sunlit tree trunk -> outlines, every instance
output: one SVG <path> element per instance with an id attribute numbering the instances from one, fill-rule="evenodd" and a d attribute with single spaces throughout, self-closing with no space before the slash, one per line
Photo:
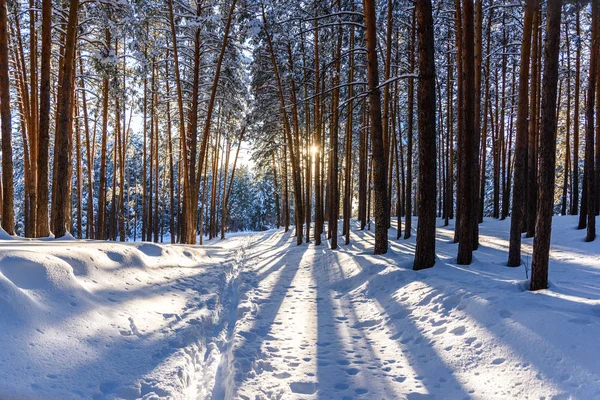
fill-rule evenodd
<path id="1" fill-rule="evenodd" d="M 69 14 L 65 40 L 64 55 L 62 77 L 60 88 L 59 101 L 57 109 L 58 115 L 58 123 L 56 131 L 55 148 L 56 174 L 62 178 L 56 180 L 56 186 L 52 188 L 55 193 L 55 203 L 52 207 L 56 210 L 54 217 L 55 237 L 63 237 L 67 232 L 69 217 L 69 204 L 71 200 L 70 185 L 69 186 L 72 169 L 71 159 L 72 145 L 70 138 L 70 126 L 72 122 L 72 113 L 74 61 L 77 35 L 77 25 L 79 4 L 78 0 L 69 0 Z"/>
<path id="2" fill-rule="evenodd" d="M 13 174 L 12 149 L 12 131 L 10 101 L 9 65 L 8 52 L 8 33 L 7 10 L 6 0 L 0 0 L 0 105 L 2 152 L 2 216 L 1 220 L 3 229 L 10 234 L 14 234 L 14 197 Z"/>

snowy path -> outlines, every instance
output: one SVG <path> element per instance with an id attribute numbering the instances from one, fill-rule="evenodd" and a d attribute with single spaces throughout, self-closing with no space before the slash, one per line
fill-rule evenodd
<path id="1" fill-rule="evenodd" d="M 372 256 L 373 233 L 353 230 L 351 244 L 332 251 L 327 244 L 296 246 L 292 232 L 274 231 L 230 236 L 226 241 L 213 240 L 202 247 L 84 241 L 0 240 L 0 398 L 21 399 L 362 399 L 403 399 L 600 398 L 600 243 L 584 243 L 572 217 L 554 218 L 549 290 L 532 293 L 525 290 L 525 267 L 505 268 L 509 221 L 486 220 L 481 226 L 481 245 L 471 266 L 455 265 L 456 244 L 452 243 L 453 227 L 438 226 L 436 267 L 417 272 L 411 270 L 415 240 L 395 240 L 395 227 L 390 230 L 390 251 L 385 256 Z M 524 261 L 531 250 L 531 239 L 524 240 Z"/>
<path id="2" fill-rule="evenodd" d="M 414 241 L 393 241 L 389 255 L 377 257 L 370 254 L 373 239 L 370 232 L 355 232 L 352 245 L 332 251 L 326 246 L 296 246 L 293 237 L 280 231 L 255 237 L 247 249 L 240 280 L 240 304 L 225 369 L 227 378 L 221 380 L 221 388 L 213 398 L 308 398 L 331 399 L 356 398 L 458 399 L 469 398 L 535 398 L 557 396 L 587 398 L 600 396 L 600 367 L 591 354 L 600 355 L 600 349 L 594 338 L 600 333 L 600 281 L 588 282 L 582 290 L 593 293 L 593 297 L 575 297 L 572 292 L 578 283 L 576 277 L 559 268 L 575 257 L 585 271 L 586 263 L 599 275 L 600 264 L 594 260 L 595 245 L 561 255 L 565 251 L 560 245 L 554 246 L 554 277 L 566 285 L 537 295 L 523 290 L 524 268 L 509 269 L 503 266 L 507 241 L 498 225 L 507 221 L 482 226 L 482 245 L 471 267 L 453 265 L 456 247 L 446 239 L 452 235 L 452 228 L 439 228 L 438 253 L 440 260 L 434 269 L 418 272 L 410 271 Z M 571 295 L 569 303 L 556 300 Z M 593 340 L 590 349 L 581 344 Z"/>

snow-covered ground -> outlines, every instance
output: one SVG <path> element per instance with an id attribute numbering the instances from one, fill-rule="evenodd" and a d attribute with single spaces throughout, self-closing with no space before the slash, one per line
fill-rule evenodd
<path id="1" fill-rule="evenodd" d="M 372 256 L 373 232 L 352 231 L 351 245 L 332 251 L 326 246 L 296 245 L 291 232 L 272 231 L 234 236 L 202 246 L 131 244 L 85 241 L 0 240 L 0 398 L 19 399 L 135 398 L 216 399 L 372 398 L 376 399 L 551 398 L 600 399 L 600 241 L 585 243 L 573 217 L 555 217 L 550 270 L 551 289 L 534 293 L 526 291 L 526 267 L 506 268 L 509 222 L 487 219 L 481 226 L 481 244 L 470 267 L 455 264 L 457 245 L 452 243 L 453 227 L 438 227 L 436 267 L 418 272 L 411 271 L 415 239 L 395 240 L 396 230 L 390 229 L 390 252 L 383 256 Z M 524 260 L 528 263 L 532 239 L 524 239 Z"/>

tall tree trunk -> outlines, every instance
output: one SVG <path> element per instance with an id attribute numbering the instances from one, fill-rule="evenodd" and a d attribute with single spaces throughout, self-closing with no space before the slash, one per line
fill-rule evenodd
<path id="1" fill-rule="evenodd" d="M 525 0 L 524 23 L 522 45 L 520 61 L 517 118 L 516 127 L 514 181 L 509 247 L 508 266 L 515 267 L 521 265 L 521 235 L 524 222 L 524 210 L 526 198 L 527 169 L 528 111 L 529 67 L 533 25 L 533 16 L 537 7 L 537 0 Z"/>
<path id="2" fill-rule="evenodd" d="M 75 111 L 75 139 L 76 167 L 76 190 L 77 212 L 77 220 L 76 224 L 77 230 L 77 238 L 82 239 L 82 184 L 83 180 L 82 173 L 82 156 L 81 152 L 80 123 L 81 119 L 79 113 L 79 107 L 77 103 L 78 96 L 75 96 L 76 100 Z"/>
<path id="3" fill-rule="evenodd" d="M 56 131 L 55 148 L 56 174 L 62 178 L 56 180 L 56 186 L 52 188 L 55 193 L 55 203 L 52 207 L 56 210 L 54 217 L 55 237 L 62 237 L 67 233 L 69 217 L 68 211 L 71 199 L 70 184 L 72 169 L 71 159 L 72 143 L 70 136 L 70 126 L 72 122 L 73 74 L 77 32 L 77 25 L 79 4 L 78 0 L 70 0 L 68 22 L 65 39 L 64 58 L 62 65 L 62 80 L 60 86 L 59 102 L 57 107 L 58 117 L 58 123 Z"/>
<path id="4" fill-rule="evenodd" d="M 413 269 L 418 270 L 431 267 L 435 264 L 435 247 L 436 203 L 436 126 L 435 122 L 436 118 L 434 39 L 432 9 L 431 0 L 416 0 L 416 16 L 418 27 L 418 48 L 419 58 L 418 107 L 419 147 L 419 185 L 418 209 L 419 220 L 417 231 L 417 239 Z"/>
<path id="5" fill-rule="evenodd" d="M 360 229 L 363 231 L 367 221 L 367 192 L 370 190 L 368 184 L 368 166 L 368 138 L 367 109 L 367 103 L 363 102 L 361 123 L 359 133 L 359 179 L 358 202 L 358 218 L 360 222 Z"/>
<path id="6" fill-rule="evenodd" d="M 404 238 L 407 239 L 411 237 L 412 227 L 412 217 L 413 211 L 412 196 L 413 174 L 412 176 L 413 160 L 413 145 L 414 93 L 414 78 L 408 77 L 408 90 L 407 143 L 406 173 L 405 206 L 405 231 Z M 415 10 L 412 15 L 411 32 L 408 53 L 410 74 L 414 73 L 415 67 L 415 52 L 416 20 Z"/>
<path id="7" fill-rule="evenodd" d="M 472 220 L 473 248 L 475 251 L 478 247 L 479 237 L 479 222 L 478 218 L 479 194 L 478 189 L 480 160 L 479 160 L 481 137 L 481 109 L 482 57 L 482 32 L 483 21 L 482 0 L 475 0 L 474 43 L 474 112 L 474 125 L 473 130 L 474 134 L 472 146 L 473 146 L 473 160 L 474 172 L 472 175 L 472 200 L 473 216 Z"/>
<path id="8" fill-rule="evenodd" d="M 447 59 L 447 98 L 446 102 L 447 106 L 447 145 L 447 160 L 446 195 L 445 205 L 446 205 L 444 226 L 449 226 L 449 219 L 453 218 L 454 202 L 454 139 L 453 135 L 454 131 L 453 116 L 453 72 L 452 57 L 450 51 L 450 44 L 451 34 L 449 30 L 448 36 Z"/>
<path id="9" fill-rule="evenodd" d="M 473 221 L 476 217 L 476 207 L 472 206 L 475 179 L 472 175 L 476 173 L 475 162 L 478 152 L 475 146 L 475 135 L 474 104 L 475 100 L 474 89 L 474 27 L 473 0 L 464 0 L 462 10 L 463 15 L 462 22 L 462 52 L 461 57 L 462 69 L 463 97 L 462 109 L 464 129 L 460 149 L 462 154 L 460 167 L 458 200 L 461 204 L 459 240 L 457 263 L 464 265 L 470 264 L 472 260 L 472 253 L 474 249 Z"/>
<path id="10" fill-rule="evenodd" d="M 304 212 L 306 228 L 305 235 L 306 236 L 305 240 L 307 244 L 310 239 L 310 233 L 312 217 L 311 201 L 312 197 L 311 189 L 312 183 L 312 157 L 313 155 L 311 149 L 311 124 L 310 101 L 304 101 L 305 112 L 305 165 L 305 193 Z M 307 67 L 305 49 L 304 36 L 301 32 L 301 44 L 303 68 L 303 79 L 304 97 L 308 99 L 308 87 L 309 83 L 307 77 Z"/>
<path id="11" fill-rule="evenodd" d="M 186 137 L 186 121 L 184 117 L 184 109 L 181 78 L 179 63 L 176 29 L 174 19 L 173 0 L 167 0 L 169 11 L 169 23 L 171 34 L 171 38 L 173 45 L 173 60 L 174 64 L 178 109 L 181 156 L 182 163 L 180 163 L 181 175 L 183 179 L 182 211 L 179 219 L 180 223 L 180 243 L 195 244 L 195 233 L 194 229 L 196 221 L 191 219 L 188 214 L 189 210 L 189 202 L 188 197 L 190 193 L 190 184 L 188 172 L 188 151 Z"/>
<path id="12" fill-rule="evenodd" d="M 456 49 L 457 71 L 457 114 L 457 124 L 456 137 L 457 149 L 456 198 L 456 216 L 454 242 L 459 243 L 461 224 L 460 220 L 462 216 L 461 206 L 462 208 L 460 185 L 462 179 L 463 169 L 462 171 L 463 159 L 462 145 L 464 133 L 464 118 L 463 105 L 464 99 L 463 78 L 462 80 L 464 67 L 462 62 L 463 46 L 463 21 L 461 5 L 461 0 L 455 0 L 455 31 Z"/>
<path id="13" fill-rule="evenodd" d="M 585 171 L 584 175 L 587 183 L 587 205 L 586 209 L 587 217 L 587 227 L 586 242 L 594 241 L 596 236 L 596 228 L 595 224 L 596 214 L 596 183 L 594 155 L 594 138 L 595 122 L 594 118 L 596 91 L 596 81 L 598 73 L 598 51 L 600 50 L 599 35 L 600 30 L 599 11 L 599 0 L 591 0 L 592 4 L 592 43 L 591 48 L 586 110 L 586 136 L 585 159 L 584 165 Z"/>
<path id="14" fill-rule="evenodd" d="M 90 141 L 89 122 L 87 103 L 85 84 L 83 77 L 83 62 L 80 57 L 79 67 L 80 77 L 80 83 L 82 102 L 85 135 L 86 143 L 85 142 L 87 158 L 87 200 L 86 223 L 86 238 L 89 239 L 94 238 L 94 213 L 93 180 L 94 162 L 95 134 L 92 142 Z M 96 122 L 94 122 L 94 133 L 95 131 Z M 37 187 L 41 189 L 41 185 L 39 183 Z M 38 235 L 39 233 L 39 220 L 38 222 Z M 39 196 L 38 198 L 38 208 L 39 206 Z M 38 216 L 39 214 L 39 207 L 38 209 Z"/>
<path id="15" fill-rule="evenodd" d="M 1 220 L 2 226 L 6 232 L 12 235 L 15 233 L 14 228 L 14 197 L 13 174 L 12 147 L 12 133 L 11 116 L 10 93 L 8 48 L 8 32 L 7 9 L 6 0 L 0 0 L 0 106 L 2 151 L 2 216 Z"/>
<path id="16" fill-rule="evenodd" d="M 573 142 L 572 187 L 573 200 L 571 204 L 571 215 L 578 215 L 579 199 L 579 139 L 580 119 L 579 112 L 580 90 L 581 44 L 580 11 L 580 3 L 576 2 L 575 7 L 576 5 L 576 59 L 575 82 L 574 107 L 573 128 Z M 584 229 L 581 225 L 578 229 Z"/>
<path id="17" fill-rule="evenodd" d="M 102 123 L 101 155 L 100 164 L 99 192 L 98 199 L 98 221 L 97 226 L 96 239 L 105 240 L 106 238 L 106 189 L 107 182 L 106 177 L 107 173 L 106 169 L 107 157 L 108 123 L 109 88 L 109 77 L 105 74 L 103 78 Z M 109 46 L 111 41 L 110 38 L 111 34 L 108 28 L 105 32 L 107 46 Z M 109 47 L 105 51 L 110 52 L 110 47 Z M 145 231 L 143 228 L 143 237 Z"/>
<path id="18" fill-rule="evenodd" d="M 540 87 L 538 79 L 538 75 L 540 67 L 539 62 L 539 55 L 541 51 L 538 40 L 540 20 L 540 12 L 539 8 L 535 10 L 533 28 L 532 63 L 530 107 L 529 130 L 528 135 L 527 182 L 526 191 L 527 195 L 525 216 L 526 220 L 526 237 L 534 237 L 536 218 L 537 188 L 536 181 L 538 164 L 537 161 L 537 144 L 538 138 L 537 134 L 538 110 L 538 100 L 540 96 Z"/>
<path id="19" fill-rule="evenodd" d="M 481 149 L 479 169 L 480 174 L 479 189 L 479 214 L 478 218 L 480 223 L 483 223 L 486 178 L 487 145 L 488 125 L 488 113 L 491 112 L 490 107 L 490 79 L 491 75 L 490 66 L 490 58 L 492 57 L 486 56 L 485 79 L 485 93 L 483 101 L 483 121 L 481 129 Z M 493 20 L 494 10 L 491 6 L 494 2 L 490 2 L 490 9 L 488 20 L 486 38 L 487 36 L 486 54 L 490 56 L 491 50 L 491 35 Z"/>
<path id="20" fill-rule="evenodd" d="M 546 11 L 546 36 L 544 50 L 544 73 L 542 85 L 542 106 L 541 110 L 539 160 L 540 164 L 538 179 L 539 184 L 537 213 L 534 244 L 533 243 L 531 290 L 545 289 L 548 285 L 548 267 L 553 209 L 555 172 L 556 144 L 555 135 L 557 122 L 556 117 L 557 90 L 560 41 L 561 0 L 548 0 Z"/>
<path id="21" fill-rule="evenodd" d="M 321 170 L 321 159 L 325 150 L 321 146 L 321 130 L 322 126 L 320 100 L 321 102 L 320 89 L 319 41 L 319 35 L 318 14 L 318 10 L 317 6 L 319 2 L 315 0 L 314 43 L 314 59 L 315 81 L 315 131 L 313 143 L 314 150 L 315 186 L 315 225 L 314 229 L 315 245 L 321 245 L 321 238 L 323 222 L 323 207 L 321 193 L 322 189 Z"/>
<path id="22" fill-rule="evenodd" d="M 386 23 L 386 32 L 384 70 L 384 81 L 383 112 L 382 119 L 383 137 L 385 169 L 388 173 L 388 177 L 386 203 L 386 215 L 385 217 L 388 230 L 391 225 L 390 219 L 391 207 L 392 177 L 392 169 L 388 167 L 391 165 L 390 161 L 390 155 L 393 154 L 390 150 L 391 146 L 390 133 L 390 120 L 389 116 L 390 112 L 390 85 L 388 81 L 390 77 L 391 67 L 392 34 L 393 22 L 393 0 L 387 0 Z"/>
<path id="23" fill-rule="evenodd" d="M 383 140 L 383 135 L 381 113 L 381 102 L 379 84 L 377 52 L 376 14 L 375 12 L 375 0 L 363 0 L 366 45 L 367 55 L 367 71 L 369 95 L 369 105 L 371 120 L 371 138 L 373 170 L 374 200 L 374 216 L 376 221 L 375 234 L 374 254 L 385 254 L 388 250 L 387 224 L 386 215 L 387 199 L 386 164 Z"/>
<path id="24" fill-rule="evenodd" d="M 337 45 L 334 54 L 335 59 L 334 64 L 334 72 L 332 81 L 332 85 L 334 89 L 332 93 L 332 103 L 331 105 L 333 114 L 332 127 L 330 131 L 330 179 L 329 194 L 330 198 L 329 217 L 329 229 L 331 233 L 331 249 L 337 249 L 338 245 L 338 229 L 339 207 L 339 183 L 338 179 L 339 159 L 339 148 L 338 144 L 339 134 L 339 102 L 340 92 L 339 87 L 340 81 L 341 65 L 342 31 L 341 24 L 338 22 L 337 39 Z M 340 0 L 337 0 L 337 7 L 338 11 L 341 9 Z M 389 224 L 389 215 L 385 223 Z M 386 208 L 389 213 L 389 207 Z"/>
<path id="25" fill-rule="evenodd" d="M 345 153 L 345 166 L 343 212 L 343 232 L 345 236 L 345 244 L 349 246 L 350 240 L 350 230 L 351 232 L 350 222 L 352 211 L 352 160 L 353 130 L 353 107 L 354 85 L 352 84 L 354 81 L 354 26 L 350 27 L 349 49 L 348 72 L 348 80 L 349 84 L 348 91 L 348 100 L 346 128 Z M 354 12 L 354 1 L 351 5 Z"/>
<path id="26" fill-rule="evenodd" d="M 567 202 L 569 185 L 570 169 L 571 146 L 570 131 L 571 105 L 571 66 L 569 28 L 568 21 L 565 21 L 565 40 L 567 64 L 566 66 L 567 78 L 567 92 L 566 96 L 567 102 L 565 137 L 565 155 L 563 169 L 563 189 L 561 201 L 561 215 L 567 215 Z"/>

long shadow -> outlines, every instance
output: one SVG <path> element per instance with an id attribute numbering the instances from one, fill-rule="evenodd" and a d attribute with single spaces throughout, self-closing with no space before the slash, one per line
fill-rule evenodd
<path id="1" fill-rule="evenodd" d="M 423 398 L 454 399 L 470 399 L 473 395 L 466 392 L 464 387 L 455 377 L 452 369 L 447 365 L 433 348 L 430 343 L 410 317 L 411 311 L 394 300 L 389 293 L 377 291 L 374 297 L 390 318 L 391 323 L 395 329 L 395 334 L 409 354 L 410 366 L 416 373 L 414 379 L 422 384 L 431 396 Z M 413 398 L 419 398 L 419 394 L 413 393 Z"/>
<path id="2" fill-rule="evenodd" d="M 285 257 L 292 251 L 300 256 L 308 248 L 304 247 L 299 248 L 295 247 L 288 249 L 283 257 L 266 271 L 258 275 L 253 271 L 246 271 L 240 281 L 258 282 L 258 279 L 263 279 L 276 271 L 280 271 L 278 279 L 273 285 L 269 298 L 262 299 L 256 299 L 255 303 L 260 304 L 260 311 L 254 316 L 254 324 L 247 330 L 236 329 L 231 331 L 231 335 L 235 335 L 239 345 L 233 349 L 233 358 L 234 376 L 223 377 L 221 370 L 217 375 L 218 379 L 212 399 L 219 399 L 225 392 L 223 379 L 234 380 L 228 384 L 234 386 L 233 393 L 249 378 L 248 374 L 256 368 L 263 368 L 256 365 L 256 361 L 263 360 L 262 346 L 265 342 L 273 339 L 270 334 L 283 301 L 287 295 L 293 280 L 299 268 L 299 264 L 293 261 L 289 262 Z M 256 286 L 251 284 L 250 289 Z"/>
<path id="3" fill-rule="evenodd" d="M 317 290 L 317 344 L 317 376 L 318 398 L 323 399 L 337 399 L 354 394 L 355 389 L 351 387 L 352 382 L 348 373 L 350 361 L 339 336 L 335 325 L 337 321 L 334 313 L 335 309 L 331 297 L 332 293 L 327 285 L 327 279 L 323 279 L 323 275 L 329 272 L 323 269 L 329 268 L 329 263 L 322 261 L 330 256 L 330 251 L 324 248 L 317 250 L 316 261 L 313 266 L 312 271 Z"/>
<path id="4" fill-rule="evenodd" d="M 340 327 L 344 326 L 348 333 L 353 333 L 351 337 L 347 338 L 347 345 L 352 348 L 345 350 L 345 358 L 337 361 L 340 366 L 337 376 L 343 376 L 347 375 L 354 385 L 351 389 L 352 395 L 362 397 L 381 395 L 391 398 L 397 397 L 397 393 L 391 385 L 389 380 L 394 378 L 387 374 L 391 368 L 384 365 L 381 359 L 376 354 L 373 346 L 374 341 L 367 336 L 365 328 L 360 328 L 362 324 L 352 300 L 346 307 L 346 313 L 343 317 L 334 319 Z M 334 263 L 330 263 L 329 268 L 336 268 L 334 272 L 339 277 L 343 276 L 343 270 L 337 257 Z M 333 298 L 342 300 L 349 292 L 344 286 Z M 328 291 L 331 299 L 334 293 L 330 284 Z M 333 314 L 329 320 L 334 321 Z M 328 309 L 323 306 L 324 312 Z M 364 352 L 369 353 L 364 357 Z M 342 339 L 338 333 L 338 339 Z"/>

